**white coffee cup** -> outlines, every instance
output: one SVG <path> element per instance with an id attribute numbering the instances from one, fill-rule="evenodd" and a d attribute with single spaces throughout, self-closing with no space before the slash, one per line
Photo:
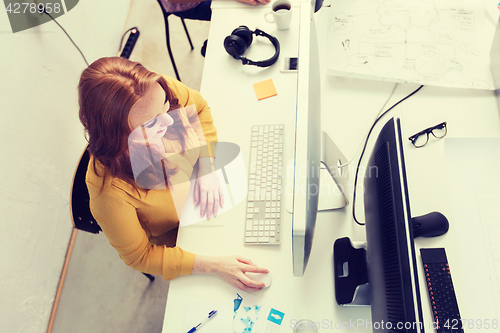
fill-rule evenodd
<path id="1" fill-rule="evenodd" d="M 290 0 L 275 0 L 272 5 L 272 11 L 266 13 L 265 16 L 266 21 L 270 23 L 276 23 L 279 30 L 285 30 L 289 29 L 291 23 L 292 13 L 292 6 Z"/>

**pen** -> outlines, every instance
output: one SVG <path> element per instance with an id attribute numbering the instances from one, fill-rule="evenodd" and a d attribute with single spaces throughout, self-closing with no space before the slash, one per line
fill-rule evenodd
<path id="1" fill-rule="evenodd" d="M 217 314 L 217 310 L 214 310 L 209 313 L 207 318 L 206 318 L 201 322 L 197 325 L 190 329 L 187 333 L 192 333 L 196 331 L 200 327 L 205 324 L 213 317 Z"/>

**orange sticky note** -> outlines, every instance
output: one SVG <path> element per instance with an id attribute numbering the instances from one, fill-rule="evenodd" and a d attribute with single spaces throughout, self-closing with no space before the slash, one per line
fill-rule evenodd
<path id="1" fill-rule="evenodd" d="M 272 79 L 270 79 L 260 82 L 254 84 L 254 89 L 256 93 L 258 100 L 260 100 L 277 95 L 277 91 L 276 90 L 273 82 Z"/>

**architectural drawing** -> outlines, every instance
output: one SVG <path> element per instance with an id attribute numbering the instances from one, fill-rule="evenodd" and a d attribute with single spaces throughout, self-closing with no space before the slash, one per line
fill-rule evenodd
<path id="1" fill-rule="evenodd" d="M 349 1 L 333 1 L 329 9 L 327 57 L 329 73 L 335 75 L 376 79 L 399 82 L 414 82 L 423 84 L 480 89 L 495 89 L 490 67 L 490 50 L 498 16 L 487 15 L 482 0 L 389 0 L 385 1 L 365 0 L 351 0 Z"/>

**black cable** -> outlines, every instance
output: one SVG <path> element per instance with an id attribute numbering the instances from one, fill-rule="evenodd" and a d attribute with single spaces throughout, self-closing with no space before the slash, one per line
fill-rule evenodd
<path id="1" fill-rule="evenodd" d="M 124 33 L 121 39 L 120 44 L 118 51 L 119 54 L 122 48 L 123 41 L 126 34 L 130 31 L 137 28 L 134 27 L 132 28 L 131 28 L 124 32 Z"/>
<path id="2" fill-rule="evenodd" d="M 76 44 L 65 30 L 50 14 L 46 12 L 45 7 L 43 11 L 43 12 L 51 18 L 63 31 L 68 37 L 73 44 L 78 50 L 82 56 L 87 66 L 89 66 L 89 64 L 86 59 L 84 55 L 80 49 Z"/>
<path id="3" fill-rule="evenodd" d="M 380 115 L 375 121 L 372 125 L 369 131 L 364 144 L 363 149 L 359 158 L 355 174 L 354 187 L 353 193 L 352 212 L 354 220 L 358 225 L 364 226 L 366 223 L 361 223 L 356 219 L 355 210 L 356 190 L 358 173 L 361 161 L 363 157 L 370 135 L 373 130 L 375 126 L 381 118 L 399 104 L 415 94 L 424 86 L 422 85 L 411 93 L 396 103 Z"/>

